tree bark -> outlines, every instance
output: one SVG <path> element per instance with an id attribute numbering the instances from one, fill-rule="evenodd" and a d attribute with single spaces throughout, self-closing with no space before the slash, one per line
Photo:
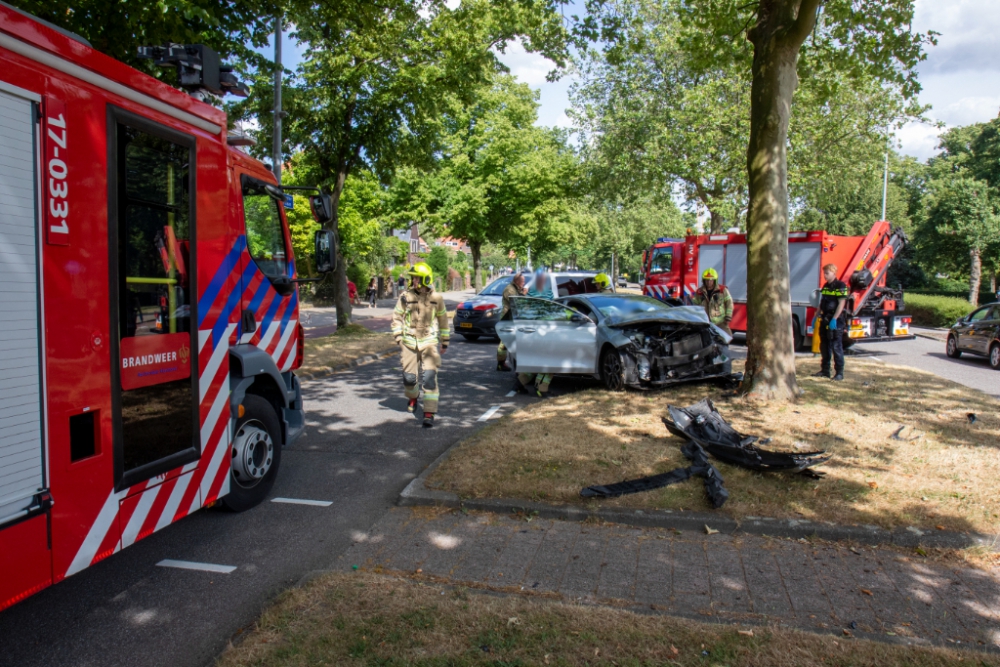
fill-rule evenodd
<path id="1" fill-rule="evenodd" d="M 473 276 L 473 287 L 477 295 L 482 289 L 481 262 L 481 243 L 472 241 L 470 239 L 469 244 L 472 256 Z"/>
<path id="2" fill-rule="evenodd" d="M 979 248 L 970 248 L 970 278 L 969 301 L 973 307 L 979 306 L 978 301 L 981 284 L 982 270 L 981 252 Z"/>
<path id="3" fill-rule="evenodd" d="M 750 134 L 747 155 L 749 183 L 749 205 L 747 217 L 747 267 L 748 283 L 747 306 L 747 359 L 741 393 L 768 400 L 791 400 L 800 394 L 796 379 L 790 296 L 788 241 L 787 137 L 792 100 L 798 81 L 796 68 L 799 49 L 814 25 L 817 0 L 761 0 L 756 23 L 747 34 L 754 47 L 752 71 Z"/>
<path id="4" fill-rule="evenodd" d="M 328 229 L 334 232 L 338 249 L 337 264 L 334 274 L 334 300 L 337 316 L 337 328 L 346 326 L 351 323 L 352 309 L 347 285 L 346 262 L 340 250 L 342 246 L 339 231 L 339 200 L 343 191 L 347 175 L 347 171 L 338 171 L 331 197 L 333 218 Z"/>
<path id="5" fill-rule="evenodd" d="M 723 227 L 725 223 L 722 215 L 716 211 L 709 209 L 710 219 L 710 234 L 720 234 L 724 231 Z"/>

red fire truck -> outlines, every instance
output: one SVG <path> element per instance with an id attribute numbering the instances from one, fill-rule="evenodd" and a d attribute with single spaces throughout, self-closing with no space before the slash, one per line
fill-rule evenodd
<path id="1" fill-rule="evenodd" d="M 298 319 L 297 279 L 281 191 L 267 168 L 231 146 L 224 112 L 99 53 L 84 40 L 0 3 L 0 269 L 4 323 L 0 336 L 0 610 L 83 569 L 200 508 L 221 501 L 236 511 L 255 505 L 268 493 L 279 467 L 282 446 L 291 443 L 304 429 L 302 398 L 293 370 L 301 364 L 303 335 Z M 220 95 L 239 86 L 208 48 L 171 45 L 151 52 L 164 63 L 180 67 L 182 85 Z M 335 255 L 332 232 L 319 232 L 316 239 L 319 264 L 331 271 Z M 321 224 L 330 220 L 330 197 L 319 193 L 309 199 Z"/>
<path id="2" fill-rule="evenodd" d="M 848 310 L 850 317 L 847 333 L 849 342 L 865 342 L 910 339 L 915 337 L 909 333 L 910 317 L 903 314 L 903 294 L 886 286 L 886 271 L 906 243 L 905 233 L 884 220 L 875 223 L 867 236 L 835 236 L 823 231 L 802 231 L 789 233 L 789 262 L 793 328 L 796 348 L 800 348 L 813 331 L 813 321 L 818 303 L 816 292 L 823 283 L 822 266 L 832 263 L 839 267 L 840 277 L 850 287 Z M 688 302 L 699 286 L 703 271 L 712 267 L 718 272 L 720 283 L 728 288 L 734 301 L 733 332 L 746 332 L 747 260 L 746 236 L 742 234 L 717 234 L 713 235 L 692 235 L 685 238 L 661 238 L 643 253 L 644 294 L 660 299 Z"/>

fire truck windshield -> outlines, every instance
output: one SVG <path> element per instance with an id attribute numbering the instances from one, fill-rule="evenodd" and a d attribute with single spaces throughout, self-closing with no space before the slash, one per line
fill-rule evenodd
<path id="1" fill-rule="evenodd" d="M 649 273 L 654 274 L 670 272 L 672 264 L 672 259 L 673 247 L 660 247 L 653 249 L 653 254 L 650 260 Z"/>

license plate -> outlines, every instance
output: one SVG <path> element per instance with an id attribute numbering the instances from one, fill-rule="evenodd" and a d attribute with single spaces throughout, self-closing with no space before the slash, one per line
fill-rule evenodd
<path id="1" fill-rule="evenodd" d="M 459 324 L 460 328 L 473 328 L 473 323 L 463 322 Z"/>

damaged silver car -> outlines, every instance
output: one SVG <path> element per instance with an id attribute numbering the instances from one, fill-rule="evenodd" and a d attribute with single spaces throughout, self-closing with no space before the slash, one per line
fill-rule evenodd
<path id="1" fill-rule="evenodd" d="M 587 294 L 549 300 L 529 297 L 511 298 L 511 311 L 497 325 L 496 331 L 513 358 L 519 372 L 593 376 L 599 378 L 607 389 L 618 391 L 625 387 L 650 388 L 688 381 L 712 378 L 728 378 L 732 372 L 728 346 L 732 337 L 711 323 L 702 307 L 674 306 L 649 297 L 623 294 Z"/>

